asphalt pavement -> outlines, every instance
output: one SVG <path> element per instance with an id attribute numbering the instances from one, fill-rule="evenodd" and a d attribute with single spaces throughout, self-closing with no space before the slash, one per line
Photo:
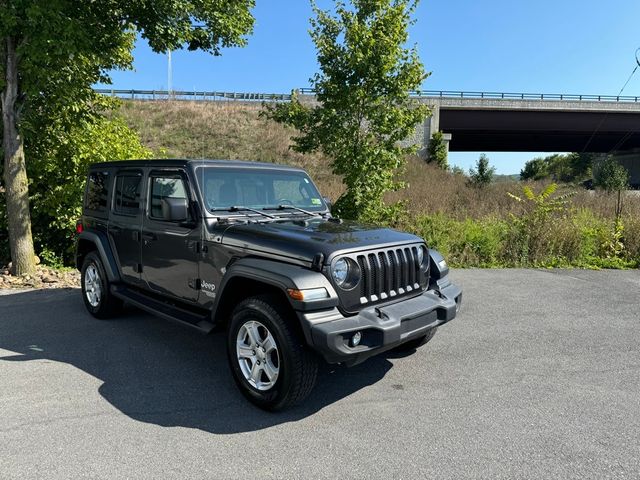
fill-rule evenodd
<path id="1" fill-rule="evenodd" d="M 384 354 L 354 368 L 323 367 L 315 390 L 305 404 L 280 414 L 265 413 L 246 402 L 236 388 L 227 367 L 222 334 L 208 336 L 134 310 L 113 321 L 97 321 L 86 313 L 78 290 L 29 291 L 0 296 L 0 479 L 131 478 L 135 479 L 190 478 L 252 479 L 275 478 L 524 478 L 529 479 L 640 478 L 640 273 L 636 271 L 526 270 L 457 270 L 451 275 L 464 289 L 464 307 L 459 317 L 441 328 L 430 344 L 409 355 Z"/>

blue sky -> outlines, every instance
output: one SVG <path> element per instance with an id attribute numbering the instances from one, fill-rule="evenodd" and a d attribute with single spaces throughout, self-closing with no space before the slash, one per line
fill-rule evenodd
<path id="1" fill-rule="evenodd" d="M 590 0 L 546 0 L 528 1 L 487 0 L 480 2 L 468 0 L 422 0 L 415 15 L 417 22 L 410 30 L 410 43 L 417 44 L 422 61 L 432 74 L 423 84 L 423 89 L 598 94 L 617 94 L 633 69 L 635 51 L 640 45 L 640 2 L 636 0 L 616 0 L 605 2 Z M 309 86 L 308 78 L 317 70 L 314 49 L 308 34 L 311 9 L 308 0 L 257 0 L 254 15 L 256 19 L 255 30 L 246 48 L 225 50 L 219 58 L 200 53 L 181 51 L 173 53 L 173 89 L 185 89 L 287 93 L 293 88 Z M 114 88 L 163 89 L 167 87 L 167 55 L 153 54 L 143 40 L 136 45 L 134 71 L 112 72 Z M 487 153 L 499 173 L 518 173 L 524 161 L 536 155 L 528 153 Z M 466 169 L 474 163 L 480 153 L 451 153 L 450 162 Z M 640 71 L 626 87 L 624 94 L 640 95 Z M 322 6 L 330 6 L 331 2 L 325 0 L 317 2 Z"/>

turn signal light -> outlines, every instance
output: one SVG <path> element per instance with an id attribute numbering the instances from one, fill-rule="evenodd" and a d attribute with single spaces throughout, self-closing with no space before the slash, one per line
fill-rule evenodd
<path id="1" fill-rule="evenodd" d="M 291 298 L 298 301 L 310 301 L 323 299 L 330 297 L 325 287 L 309 289 L 300 290 L 296 289 L 288 289 L 287 292 L 290 297 Z"/>
<path id="2" fill-rule="evenodd" d="M 79 220 L 76 224 L 76 233 L 79 234 L 83 232 L 83 226 L 81 222 Z"/>

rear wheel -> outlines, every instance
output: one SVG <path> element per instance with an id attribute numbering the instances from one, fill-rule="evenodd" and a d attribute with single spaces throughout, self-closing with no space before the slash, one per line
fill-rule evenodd
<path id="1" fill-rule="evenodd" d="M 111 294 L 110 289 L 110 285 L 104 267 L 100 258 L 96 252 L 90 252 L 85 257 L 81 271 L 81 286 L 83 299 L 87 309 L 94 317 L 102 319 L 109 318 L 120 312 L 122 308 L 122 301 Z"/>
<path id="2" fill-rule="evenodd" d="M 427 343 L 435 336 L 438 327 L 434 327 L 429 330 L 426 334 L 414 339 L 408 341 L 397 346 L 394 350 L 401 352 L 405 352 L 409 351 L 414 350 Z"/>
<path id="3" fill-rule="evenodd" d="M 312 391 L 317 375 L 317 360 L 315 354 L 307 348 L 297 329 L 287 321 L 287 311 L 279 303 L 277 297 L 267 296 L 247 298 L 237 306 L 233 313 L 229 326 L 227 338 L 229 363 L 235 380 L 242 393 L 252 402 L 261 408 L 269 410 L 280 410 L 299 403 Z"/>

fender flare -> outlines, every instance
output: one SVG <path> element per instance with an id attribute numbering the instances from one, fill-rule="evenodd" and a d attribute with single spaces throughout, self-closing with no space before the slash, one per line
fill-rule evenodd
<path id="1" fill-rule="evenodd" d="M 282 292 L 293 309 L 297 311 L 305 311 L 332 308 L 338 305 L 338 296 L 330 282 L 322 273 L 297 265 L 271 260 L 249 257 L 245 257 L 234 262 L 225 273 L 218 289 L 218 294 L 212 309 L 212 314 L 214 318 L 221 302 L 224 298 L 226 289 L 229 282 L 234 279 L 243 278 L 264 283 L 276 288 Z M 292 299 L 287 292 L 288 288 L 300 290 L 323 287 L 328 291 L 328 298 L 311 301 L 300 301 Z"/>
<path id="2" fill-rule="evenodd" d="M 86 230 L 78 235 L 78 245 L 82 239 L 83 240 L 88 241 L 94 244 L 103 264 L 109 281 L 112 282 L 117 282 L 121 280 L 120 274 L 118 269 L 116 260 L 109 243 L 107 236 L 101 232 L 89 230 Z M 82 265 L 78 264 L 78 269 L 82 269 Z M 79 254 L 77 254 L 77 264 L 79 259 Z"/>

